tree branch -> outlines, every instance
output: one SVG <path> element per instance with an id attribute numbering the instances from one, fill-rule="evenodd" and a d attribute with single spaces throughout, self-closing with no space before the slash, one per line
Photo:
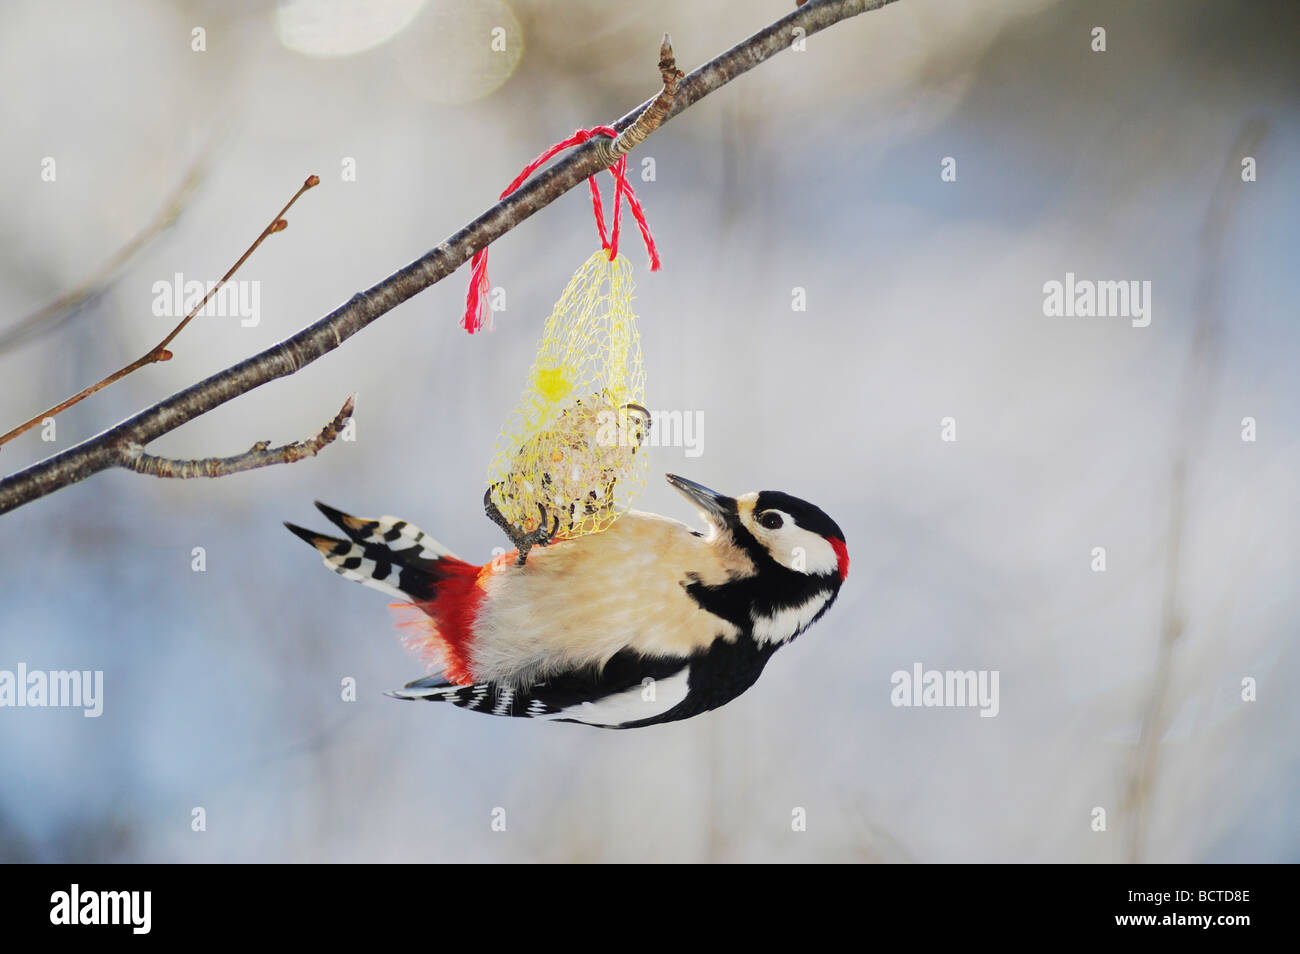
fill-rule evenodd
<path id="1" fill-rule="evenodd" d="M 242 454 L 230 457 L 181 460 L 149 455 L 139 444 L 130 444 L 120 448 L 118 465 L 139 473 L 164 478 L 188 479 L 198 477 L 218 477 L 277 464 L 295 462 L 316 454 L 338 437 L 353 414 L 355 396 L 348 398 L 337 415 L 312 438 L 274 448 L 269 448 L 269 441 L 261 441 Z"/>
<path id="2" fill-rule="evenodd" d="M 155 218 L 116 252 L 96 272 L 73 289 L 0 331 L 0 352 L 8 351 L 55 329 L 74 317 L 89 301 L 105 293 L 133 257 L 179 219 L 206 172 L 209 152 L 205 151 L 188 172 L 181 183 Z"/>
<path id="3" fill-rule="evenodd" d="M 154 405 L 98 435 L 0 481 L 0 514 L 122 463 L 123 447 L 142 446 L 240 395 L 269 382 L 291 374 L 340 346 L 342 342 L 393 308 L 454 272 L 474 254 L 591 176 L 612 164 L 609 143 L 597 139 L 572 151 L 429 252 L 288 339 Z M 808 37 L 852 16 L 883 7 L 895 0 L 812 0 L 687 75 L 680 82 L 659 123 L 664 122 L 791 45 L 798 33 Z M 612 124 L 621 133 L 655 103 L 658 95 Z"/>
<path id="4" fill-rule="evenodd" d="M 119 380 L 150 364 L 171 360 L 173 356 L 167 347 L 232 277 L 267 237 L 287 227 L 287 221 L 283 218 L 301 195 L 321 181 L 316 175 L 311 175 L 252 244 L 218 282 L 213 285 L 199 302 L 173 329 L 164 339 L 141 357 L 67 399 L 30 419 L 21 425 L 0 436 L 0 447 L 46 420 L 53 417 Z"/>
<path id="5" fill-rule="evenodd" d="M 598 147 L 606 147 L 601 152 L 601 161 L 606 161 L 604 154 L 608 153 L 607 165 L 612 165 L 619 157 L 624 155 L 640 144 L 663 123 L 674 103 L 678 84 L 685 74 L 677 68 L 669 34 L 665 34 L 661 44 L 659 67 L 664 88 L 652 102 L 611 142 L 597 140 Z"/>

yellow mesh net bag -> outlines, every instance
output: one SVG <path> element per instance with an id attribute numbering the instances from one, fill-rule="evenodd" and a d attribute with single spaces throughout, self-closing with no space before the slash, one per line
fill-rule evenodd
<path id="1" fill-rule="evenodd" d="M 645 243 L 652 273 L 660 268 L 659 256 L 643 210 L 626 175 L 626 152 L 607 168 L 615 182 L 612 226 L 606 232 L 602 200 L 595 176 L 588 179 L 601 246 L 574 275 L 550 315 L 522 397 L 500 435 L 489 471 L 485 510 L 517 544 L 522 563 L 530 546 L 551 538 L 573 538 L 607 529 L 645 487 L 648 462 L 642 448 L 652 421 L 644 405 L 644 368 L 632 305 L 634 294 L 630 263 L 618 253 L 621 211 L 626 201 Z M 474 253 L 462 327 L 472 334 L 490 323 L 486 246 Z M 600 136 L 618 139 L 614 127 L 597 126 L 575 133 L 536 156 L 500 195 L 504 199 L 555 154 Z"/>
<path id="2" fill-rule="evenodd" d="M 609 249 L 599 249 L 576 271 L 546 322 L 538 352 L 521 399 L 501 433 L 489 470 L 490 498 L 502 515 L 519 529 L 530 533 L 539 527 L 543 508 L 548 522 L 558 521 L 555 538 L 572 538 L 607 529 L 646 485 L 648 458 L 642 447 L 650 428 L 640 341 L 632 305 L 634 293 L 630 262 L 619 254 L 611 261 Z"/>

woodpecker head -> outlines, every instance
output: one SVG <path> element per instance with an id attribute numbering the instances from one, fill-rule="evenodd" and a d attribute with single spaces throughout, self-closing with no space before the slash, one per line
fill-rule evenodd
<path id="1" fill-rule="evenodd" d="M 757 640 L 781 643 L 793 638 L 821 615 L 833 601 L 848 571 L 849 559 L 842 530 L 824 511 L 812 504 L 781 491 L 758 491 L 731 498 L 682 477 L 667 475 L 668 482 L 696 506 L 713 531 L 707 537 L 718 547 L 734 547 L 744 554 L 753 568 L 718 587 L 696 583 L 693 594 L 706 608 L 751 630 Z"/>

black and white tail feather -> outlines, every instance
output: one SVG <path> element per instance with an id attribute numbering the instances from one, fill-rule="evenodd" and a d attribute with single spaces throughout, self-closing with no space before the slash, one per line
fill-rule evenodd
<path id="1" fill-rule="evenodd" d="M 416 602 L 432 599 L 440 576 L 439 565 L 442 560 L 460 561 L 446 548 L 413 524 L 391 516 L 369 519 L 353 517 L 318 501 L 314 504 L 326 517 L 346 534 L 346 539 L 319 534 L 288 522 L 284 526 L 321 552 L 326 567 L 345 578 L 380 591 L 397 599 Z"/>
<path id="2" fill-rule="evenodd" d="M 631 728 L 666 720 L 665 716 L 685 705 L 689 692 L 689 671 L 683 659 L 651 662 L 648 670 L 645 659 L 628 654 L 619 654 L 598 670 L 561 675 L 529 687 L 509 687 L 488 683 L 465 685 L 450 684 L 437 675 L 416 681 L 386 694 L 399 699 L 449 702 L 458 707 L 494 715 L 578 723 L 607 728 Z M 647 698 L 646 679 L 655 680 L 648 673 L 658 674 L 652 701 Z"/>

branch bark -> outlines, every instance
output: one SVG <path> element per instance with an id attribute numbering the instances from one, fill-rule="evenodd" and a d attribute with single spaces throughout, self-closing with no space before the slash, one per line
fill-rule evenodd
<path id="1" fill-rule="evenodd" d="M 662 124 L 674 104 L 678 84 L 685 74 L 677 68 L 669 35 L 665 34 L 661 44 L 659 65 L 663 88 L 656 98 L 644 108 L 634 122 L 623 128 L 616 139 L 609 143 L 598 139 L 598 147 L 605 146 L 608 153 L 608 160 L 602 150 L 601 159 L 607 165 L 612 165 L 620 156 L 624 155 L 641 143 Z"/>
<path id="2" fill-rule="evenodd" d="M 344 341 L 398 305 L 451 274 L 475 253 L 616 160 L 608 142 L 596 139 L 570 152 L 429 252 L 284 341 L 169 397 L 91 438 L 0 481 L 0 515 L 121 463 L 131 445 L 143 446 L 195 418 L 255 388 L 291 374 L 340 346 Z M 883 7 L 895 0 L 812 0 L 682 78 L 660 122 L 665 122 L 711 93 L 790 46 L 799 34 L 810 36 L 850 17 Z M 655 104 L 657 95 L 612 124 L 621 132 Z"/>
<path id="3" fill-rule="evenodd" d="M 354 397 L 349 397 L 335 417 L 315 435 L 308 439 L 274 448 L 269 448 L 269 441 L 260 441 L 242 454 L 230 457 L 183 460 L 156 456 L 145 453 L 143 447 L 137 444 L 121 447 L 119 465 L 136 472 L 163 478 L 186 479 L 200 477 L 218 477 L 277 464 L 295 462 L 316 454 L 340 435 L 354 412 Z"/>

